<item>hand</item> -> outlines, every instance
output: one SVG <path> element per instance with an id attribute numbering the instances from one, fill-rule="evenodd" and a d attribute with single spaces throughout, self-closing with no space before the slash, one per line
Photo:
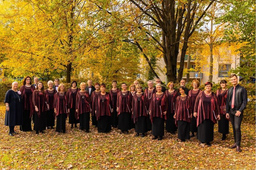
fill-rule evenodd
<path id="1" fill-rule="evenodd" d="M 119 112 L 119 107 L 117 107 L 117 112 Z"/>
<path id="2" fill-rule="evenodd" d="M 49 105 L 48 103 L 47 106 L 47 110 L 50 110 Z"/>
<path id="3" fill-rule="evenodd" d="M 240 110 L 239 112 L 238 110 L 235 115 L 236 116 L 238 116 L 238 118 L 241 114 Z"/>
<path id="4" fill-rule="evenodd" d="M 38 108 L 39 107 L 35 106 L 35 111 L 38 112 Z"/>
<path id="5" fill-rule="evenodd" d="M 56 109 L 54 107 L 54 113 L 57 113 Z"/>
<path id="6" fill-rule="evenodd" d="M 111 112 L 113 112 L 113 109 L 111 109 Z"/>
<path id="7" fill-rule="evenodd" d="M 220 115 L 218 115 L 217 118 L 217 120 L 220 120 Z"/>
<path id="8" fill-rule="evenodd" d="M 197 112 L 194 112 L 193 116 L 194 114 L 194 117 L 197 117 Z"/>
<path id="9" fill-rule="evenodd" d="M 151 115 L 151 111 L 149 111 L 149 115 Z"/>
<path id="10" fill-rule="evenodd" d="M 95 115 L 97 112 L 97 110 L 95 110 Z"/>
<path id="11" fill-rule="evenodd" d="M 78 113 L 78 109 L 76 109 L 77 114 Z"/>
<path id="12" fill-rule="evenodd" d="M 229 119 L 230 117 L 229 113 L 226 113 L 226 119 Z"/>
<path id="13" fill-rule="evenodd" d="M 67 113 L 70 113 L 70 109 L 69 110 L 68 108 Z"/>
<path id="14" fill-rule="evenodd" d="M 9 106 L 6 106 L 6 111 L 9 111 Z"/>
<path id="15" fill-rule="evenodd" d="M 173 118 L 176 119 L 176 114 L 174 114 Z"/>
<path id="16" fill-rule="evenodd" d="M 164 114 L 165 116 L 167 112 L 168 111 L 166 111 L 162 113 Z"/>

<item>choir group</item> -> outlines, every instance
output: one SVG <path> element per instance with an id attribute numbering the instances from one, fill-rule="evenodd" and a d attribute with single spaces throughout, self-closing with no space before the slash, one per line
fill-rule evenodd
<path id="1" fill-rule="evenodd" d="M 12 89 L 7 92 L 5 97 L 6 111 L 5 124 L 10 128 L 9 135 L 14 136 L 14 125 L 20 125 L 20 131 L 32 131 L 31 123 L 33 119 L 35 134 L 44 133 L 44 130 L 54 128 L 56 118 L 56 131 L 62 133 L 66 133 L 66 120 L 68 116 L 72 128 L 77 127 L 78 122 L 81 130 L 86 132 L 90 132 L 90 119 L 92 119 L 92 125 L 97 127 L 99 133 L 105 133 L 110 132 L 112 128 L 119 128 L 121 133 L 128 134 L 130 129 L 135 128 L 136 136 L 144 137 L 148 131 L 152 131 L 153 139 L 163 140 L 165 130 L 173 134 L 178 133 L 178 137 L 181 142 L 187 140 L 196 135 L 200 142 L 210 146 L 214 136 L 214 124 L 218 122 L 218 131 L 223 134 L 222 140 L 226 140 L 226 136 L 229 132 L 229 118 L 233 126 L 235 142 L 233 147 L 240 151 L 241 132 L 240 128 L 242 117 L 242 113 L 246 105 L 246 90 L 238 84 L 237 76 L 233 75 L 231 78 L 232 87 L 228 90 L 224 79 L 220 83 L 220 87 L 215 94 L 212 90 L 212 83 L 206 82 L 204 90 L 200 90 L 198 80 L 192 80 L 193 89 L 190 90 L 185 87 L 185 80 L 180 80 L 180 87 L 176 90 L 173 82 L 169 82 L 166 89 L 161 83 L 160 79 L 156 79 L 156 86 L 152 80 L 147 82 L 148 87 L 143 89 L 137 80 L 128 88 L 126 83 L 121 83 L 121 89 L 117 89 L 117 81 L 112 81 L 112 87 L 108 93 L 106 90 L 106 84 L 95 83 L 93 87 L 91 79 L 87 83 L 81 82 L 78 88 L 77 82 L 73 81 L 70 88 L 66 90 L 65 84 L 59 84 L 59 80 L 52 81 L 48 81 L 46 90 L 42 82 L 38 82 L 38 78 L 34 78 L 34 85 L 29 75 L 24 79 L 22 87 L 18 91 L 18 83 L 13 81 Z"/>

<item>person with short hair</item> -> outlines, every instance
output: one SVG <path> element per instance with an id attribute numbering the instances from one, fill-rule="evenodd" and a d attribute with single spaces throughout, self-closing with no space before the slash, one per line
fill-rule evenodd
<path id="1" fill-rule="evenodd" d="M 148 112 L 149 112 L 149 108 L 152 98 L 153 94 L 156 92 L 156 88 L 155 90 L 154 84 L 152 80 L 149 80 L 147 83 L 148 87 L 144 90 L 145 102 L 146 107 L 147 111 Z M 152 125 L 151 121 L 150 116 L 148 116 L 147 121 L 147 128 L 149 132 L 152 128 Z"/>
<path id="2" fill-rule="evenodd" d="M 77 123 L 80 122 L 76 119 L 75 115 L 76 109 L 76 96 L 79 90 L 78 86 L 77 88 L 77 83 L 78 82 L 74 81 L 71 83 L 71 87 L 70 87 L 67 92 L 68 106 L 69 110 L 70 108 L 69 120 L 69 124 L 71 124 L 71 130 L 74 126 L 77 127 Z"/>
<path id="3" fill-rule="evenodd" d="M 205 143 L 207 144 L 205 145 L 211 146 L 211 141 L 213 141 L 214 137 L 214 125 L 220 118 L 219 112 L 219 108 L 217 103 L 217 99 L 216 95 L 212 92 L 212 84 L 211 82 L 207 82 L 206 84 L 205 82 L 205 90 L 199 93 L 196 99 L 194 107 L 194 117 L 196 117 L 198 130 L 197 135 L 197 137 L 200 142 L 200 144 Z"/>
<path id="4" fill-rule="evenodd" d="M 100 88 L 100 84 L 99 83 L 95 83 L 94 88 L 95 86 L 95 90 L 92 92 L 91 97 L 91 105 L 92 111 L 91 113 L 92 117 L 96 117 L 95 113 L 98 107 L 98 101 L 97 103 L 98 99 L 98 95 L 99 96 L 101 92 Z M 97 123 L 97 117 L 95 121 L 94 119 L 94 123 L 96 121 Z"/>
<path id="5" fill-rule="evenodd" d="M 58 78 L 55 78 L 54 83 L 54 87 L 57 92 L 58 92 L 58 87 L 60 82 Z"/>
<path id="6" fill-rule="evenodd" d="M 94 88 L 92 80 L 89 79 L 87 82 L 87 85 L 86 90 L 88 93 L 90 97 L 91 97 L 91 96 L 93 92 L 94 90 L 95 92 L 95 86 Z M 94 113 L 92 113 L 92 126 L 93 124 L 96 128 L 97 126 L 97 121 L 96 117 Z"/>
<path id="7" fill-rule="evenodd" d="M 32 84 L 32 86 L 35 90 L 37 87 L 37 85 L 39 81 L 39 78 L 38 77 L 34 77 L 34 84 Z"/>
<path id="8" fill-rule="evenodd" d="M 51 80 L 47 82 L 48 87 L 49 88 L 45 90 L 46 100 L 49 106 L 49 109 L 46 114 L 46 125 L 47 129 L 53 129 L 54 125 L 55 125 L 55 121 L 54 106 L 54 96 L 56 92 L 57 92 L 53 86 L 53 80 L 52 82 Z"/>
<path id="9" fill-rule="evenodd" d="M 180 82 L 180 86 L 181 86 L 185 87 L 185 92 L 187 96 L 188 94 L 189 90 L 190 89 L 186 88 L 186 82 L 185 79 L 181 79 Z M 179 95 L 180 95 L 179 91 L 178 94 Z"/>
<path id="10" fill-rule="evenodd" d="M 241 152 L 241 147 L 240 149 L 241 141 L 241 125 L 243 117 L 243 112 L 246 107 L 247 103 L 247 92 L 245 88 L 238 83 L 238 78 L 236 74 L 232 74 L 231 77 L 231 82 L 233 86 L 234 87 L 229 88 L 228 91 L 227 99 L 226 104 L 226 118 L 228 119 L 230 118 L 233 129 L 235 144 L 230 147 L 232 148 L 236 148 L 236 149 L 237 152 Z"/>
<path id="11" fill-rule="evenodd" d="M 166 88 L 164 87 L 162 82 L 160 78 L 156 78 L 155 81 L 156 84 L 161 84 L 162 88 L 162 92 L 165 92 L 166 90 Z"/>
<path id="12" fill-rule="evenodd" d="M 120 90 L 117 87 L 117 81 L 113 80 L 115 81 L 112 81 L 112 87 L 109 93 L 110 93 L 112 105 L 113 110 L 112 115 L 111 121 L 112 123 L 111 122 L 112 127 L 117 128 L 118 124 L 117 109 L 117 94 L 118 94 Z"/>
<path id="13" fill-rule="evenodd" d="M 14 129 L 16 125 L 21 125 L 22 123 L 22 101 L 20 92 L 18 90 L 18 84 L 17 82 L 13 82 L 12 85 L 12 89 L 8 90 L 5 96 L 5 98 L 4 102 L 6 107 L 5 120 L 5 125 L 8 126 L 9 126 L 9 135 L 13 137 L 16 132 L 15 133 Z"/>
<path id="14" fill-rule="evenodd" d="M 89 133 L 90 125 L 90 121 L 91 103 L 91 99 L 89 95 L 88 91 L 86 91 L 86 83 L 82 82 L 80 85 L 80 90 L 81 91 L 77 92 L 76 101 L 76 117 L 78 121 L 79 119 L 80 125 L 80 130 L 84 130 L 85 132 Z"/>

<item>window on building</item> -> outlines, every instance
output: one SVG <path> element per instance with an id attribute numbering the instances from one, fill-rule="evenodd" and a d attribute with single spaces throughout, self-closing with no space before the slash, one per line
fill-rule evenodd
<path id="1" fill-rule="evenodd" d="M 228 77 L 228 73 L 231 68 L 231 64 L 220 64 L 219 67 L 219 77 Z"/>

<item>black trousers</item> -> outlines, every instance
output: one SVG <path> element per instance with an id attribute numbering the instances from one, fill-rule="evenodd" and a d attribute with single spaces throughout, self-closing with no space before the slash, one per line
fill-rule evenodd
<path id="1" fill-rule="evenodd" d="M 233 129 L 234 139 L 237 146 L 240 146 L 241 140 L 241 124 L 243 117 L 243 111 L 240 116 L 235 116 L 236 111 L 235 110 L 231 110 L 230 117 L 231 122 Z"/>
<path id="2" fill-rule="evenodd" d="M 9 126 L 9 133 L 14 133 L 14 126 Z"/>

